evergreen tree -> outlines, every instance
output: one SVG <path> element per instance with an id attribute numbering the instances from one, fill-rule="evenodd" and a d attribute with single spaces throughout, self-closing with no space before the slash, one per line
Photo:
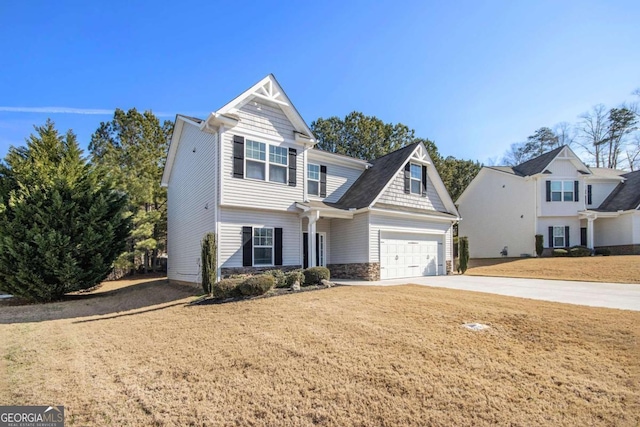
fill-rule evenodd
<path id="1" fill-rule="evenodd" d="M 53 123 L 49 119 L 43 127 L 35 127 L 36 134 L 30 136 L 25 147 L 11 148 L 0 168 L 0 290 L 34 301 L 50 301 L 59 299 L 66 293 L 94 287 L 107 277 L 118 254 L 122 252 L 130 221 L 123 216 L 127 201 L 124 193 L 115 191 L 104 175 L 85 162 L 72 131 L 63 136 L 58 133 Z"/>
<path id="2" fill-rule="evenodd" d="M 161 124 L 159 120 L 151 111 L 139 112 L 134 108 L 126 111 L 117 108 L 111 122 L 103 122 L 92 136 L 90 145 L 91 161 L 115 180 L 117 187 L 129 196 L 129 213 L 133 219 L 133 228 L 129 237 L 126 251 L 121 254 L 116 264 L 119 268 L 133 268 L 141 266 L 146 270 L 155 268 L 157 255 L 166 248 L 166 189 L 159 187 L 166 158 L 168 139 L 172 132 L 173 122 L 167 121 Z"/>

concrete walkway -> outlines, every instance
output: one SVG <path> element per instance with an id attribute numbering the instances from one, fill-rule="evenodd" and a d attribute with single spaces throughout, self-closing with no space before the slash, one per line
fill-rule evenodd
<path id="1" fill-rule="evenodd" d="M 420 285 L 488 293 L 525 298 L 590 306 L 622 309 L 640 311 L 640 284 L 624 284 L 553 280 L 451 275 L 453 276 L 437 276 L 387 280 L 374 282 L 345 280 L 334 280 L 339 284 L 350 285 L 391 286 L 411 283 Z"/>

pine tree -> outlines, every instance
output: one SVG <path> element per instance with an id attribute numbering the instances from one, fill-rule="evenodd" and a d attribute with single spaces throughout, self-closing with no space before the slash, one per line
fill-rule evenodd
<path id="1" fill-rule="evenodd" d="M 25 147 L 12 147 L 0 168 L 0 290 L 34 301 L 51 301 L 60 299 L 65 293 L 94 287 L 107 277 L 118 254 L 124 250 L 125 239 L 128 234 L 130 222 L 123 214 L 128 200 L 123 193 L 114 190 L 105 175 L 86 163 L 73 133 L 69 131 L 63 136 L 58 133 L 52 121 L 48 120 L 44 126 L 35 128 L 36 134 L 30 136 Z"/>
<path id="2" fill-rule="evenodd" d="M 92 162 L 115 180 L 117 187 L 129 196 L 129 213 L 133 219 L 133 229 L 128 239 L 126 251 L 121 254 L 116 264 L 121 268 L 135 268 L 142 265 L 146 273 L 149 268 L 153 269 L 158 253 L 164 251 L 166 238 L 166 189 L 159 186 L 166 157 L 168 140 L 173 128 L 172 122 L 166 121 L 161 124 L 159 120 L 151 111 L 139 112 L 134 108 L 126 111 L 117 108 L 112 121 L 102 123 L 92 136 L 89 147 Z"/>

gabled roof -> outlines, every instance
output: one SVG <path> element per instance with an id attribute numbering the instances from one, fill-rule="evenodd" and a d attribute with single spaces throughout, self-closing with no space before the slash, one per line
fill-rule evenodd
<path id="1" fill-rule="evenodd" d="M 420 142 L 416 142 L 395 151 L 370 162 L 372 166 L 361 174 L 355 182 L 338 201 L 337 205 L 357 209 L 367 207 L 372 203 L 386 186 L 389 181 L 394 178 L 399 169 L 404 165 Z"/>
<path id="2" fill-rule="evenodd" d="M 283 112 L 287 117 L 295 129 L 296 133 L 315 144 L 315 140 L 311 131 L 307 124 L 288 97 L 283 89 L 278 82 L 273 74 L 269 74 L 251 87 L 216 111 L 211 113 L 205 122 L 214 121 L 220 117 L 233 117 L 237 110 L 250 101 L 257 98 L 263 101 L 269 102 L 278 105 Z"/>
<path id="3" fill-rule="evenodd" d="M 604 211 L 613 212 L 638 209 L 640 206 L 640 171 L 636 171 L 621 175 L 625 180 L 619 184 L 615 188 L 597 209 L 599 211 Z"/>
<path id="4" fill-rule="evenodd" d="M 518 175 L 523 176 L 530 176 L 542 173 L 566 146 L 562 146 L 553 150 L 513 167 L 513 171 Z"/>

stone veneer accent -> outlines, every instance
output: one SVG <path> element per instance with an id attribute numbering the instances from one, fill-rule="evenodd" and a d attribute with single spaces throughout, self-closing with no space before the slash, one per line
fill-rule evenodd
<path id="1" fill-rule="evenodd" d="M 332 279 L 352 279 L 372 281 L 380 280 L 380 267 L 379 263 L 352 263 L 348 264 L 331 264 L 327 265 L 330 271 Z"/>
<path id="2" fill-rule="evenodd" d="M 303 268 L 299 265 L 292 266 L 279 266 L 257 267 L 226 267 L 221 268 L 221 278 L 227 278 L 232 275 L 247 274 L 254 274 L 261 273 L 266 271 L 275 270 L 280 270 L 286 272 L 295 270 Z"/>
<path id="3" fill-rule="evenodd" d="M 605 246 L 598 246 L 594 249 L 600 249 L 605 248 L 610 250 L 612 255 L 640 255 L 640 244 L 631 244 L 627 245 Z"/>
<path id="4" fill-rule="evenodd" d="M 452 263 L 452 261 L 451 260 L 447 260 L 446 263 L 446 275 L 450 275 L 453 274 Z"/>

